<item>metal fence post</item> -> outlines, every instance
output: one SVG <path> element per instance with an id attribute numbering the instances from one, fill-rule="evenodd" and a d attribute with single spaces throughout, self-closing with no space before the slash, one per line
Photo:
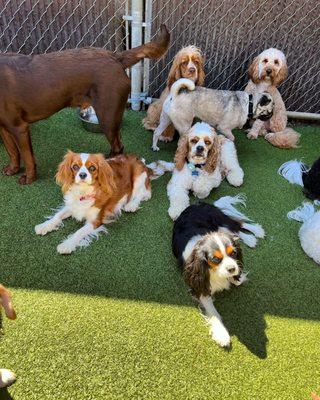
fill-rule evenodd
<path id="1" fill-rule="evenodd" d="M 142 44 L 142 20 L 143 4 L 143 0 L 132 0 L 132 31 L 131 48 L 139 46 Z M 132 110 L 140 110 L 141 97 L 142 79 L 142 62 L 140 62 L 131 67 L 131 106 Z"/>

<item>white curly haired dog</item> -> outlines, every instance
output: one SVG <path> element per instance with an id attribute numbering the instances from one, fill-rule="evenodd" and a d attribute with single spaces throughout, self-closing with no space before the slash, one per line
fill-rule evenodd
<path id="1" fill-rule="evenodd" d="M 244 173 L 239 164 L 235 146 L 233 142 L 221 135 L 218 136 L 215 130 L 209 124 L 203 123 L 197 123 L 184 135 L 180 138 L 174 160 L 175 166 L 172 176 L 167 188 L 170 205 L 168 212 L 173 221 L 189 206 L 189 191 L 191 190 L 197 198 L 204 199 L 209 195 L 212 189 L 219 186 L 225 176 L 230 184 L 237 187 L 243 183 Z"/>
<path id="2" fill-rule="evenodd" d="M 316 263 L 320 264 L 320 211 L 317 211 L 312 203 L 304 202 L 302 205 L 294 210 L 290 211 L 287 215 L 289 219 L 292 219 L 303 223 L 299 231 L 299 236 L 302 248 L 309 257 L 313 259 Z M 314 203 L 319 204 L 319 201 Z"/>

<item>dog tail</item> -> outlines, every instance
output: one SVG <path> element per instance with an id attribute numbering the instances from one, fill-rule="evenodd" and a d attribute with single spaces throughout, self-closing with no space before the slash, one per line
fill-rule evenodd
<path id="1" fill-rule="evenodd" d="M 180 90 L 184 88 L 188 90 L 188 91 L 192 91 L 195 90 L 195 83 L 191 80 L 186 78 L 182 78 L 178 80 L 172 85 L 172 86 L 170 90 L 170 95 L 174 98 L 179 94 Z"/>
<path id="2" fill-rule="evenodd" d="M 278 174 L 285 178 L 286 180 L 292 184 L 295 184 L 303 187 L 303 179 L 302 177 L 304 172 L 307 172 L 309 168 L 308 169 L 307 165 L 297 160 L 293 160 L 283 163 L 278 170 Z"/>
<path id="3" fill-rule="evenodd" d="M 255 247 L 257 243 L 257 238 L 264 238 L 265 234 L 264 230 L 261 225 L 253 223 L 247 216 L 237 210 L 233 205 L 239 204 L 246 205 L 246 198 L 244 194 L 240 194 L 234 197 L 228 196 L 223 197 L 213 203 L 218 208 L 225 214 L 234 219 L 240 222 L 241 226 L 243 230 L 251 232 L 253 234 L 250 234 L 240 231 L 239 234 L 240 237 L 247 246 L 251 247 Z"/>
<path id="4" fill-rule="evenodd" d="M 299 133 L 290 128 L 286 128 L 284 131 L 280 132 L 272 133 L 268 133 L 265 137 L 266 140 L 274 146 L 280 148 L 297 148 L 300 137 Z"/>
<path id="5" fill-rule="evenodd" d="M 289 212 L 288 211 L 287 217 L 290 219 L 295 220 L 300 222 L 304 222 L 311 218 L 316 212 L 316 210 L 313 204 L 312 203 L 304 202 L 302 206 L 300 206 L 293 210 Z"/>
<path id="6" fill-rule="evenodd" d="M 150 180 L 154 180 L 158 178 L 164 174 L 166 172 L 171 172 L 173 171 L 175 167 L 174 163 L 168 162 L 161 160 L 159 160 L 146 165 L 149 169 L 151 173 L 150 174 Z"/>
<path id="7" fill-rule="evenodd" d="M 12 304 L 11 299 L 11 293 L 2 285 L 0 285 L 0 308 L 2 305 L 4 309 L 7 317 L 12 320 L 16 319 L 16 313 Z"/>
<path id="8" fill-rule="evenodd" d="M 139 62 L 141 60 L 145 58 L 158 58 L 165 54 L 169 46 L 170 38 L 170 34 L 163 23 L 160 28 L 160 32 L 158 36 L 154 40 L 142 45 L 129 50 L 124 51 L 115 55 L 119 62 L 120 61 L 124 68 L 128 68 Z"/>

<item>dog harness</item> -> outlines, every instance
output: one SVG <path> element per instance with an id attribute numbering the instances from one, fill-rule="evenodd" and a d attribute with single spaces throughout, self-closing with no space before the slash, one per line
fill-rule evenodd
<path id="1" fill-rule="evenodd" d="M 248 112 L 248 115 L 247 120 L 248 120 L 252 119 L 253 115 L 253 95 L 251 94 L 249 94 Z"/>

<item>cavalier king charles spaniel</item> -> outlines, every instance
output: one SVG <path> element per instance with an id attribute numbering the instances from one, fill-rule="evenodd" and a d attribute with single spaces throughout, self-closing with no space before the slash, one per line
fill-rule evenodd
<path id="1" fill-rule="evenodd" d="M 189 191 L 192 190 L 195 196 L 202 199 L 208 196 L 213 188 L 218 187 L 225 176 L 230 184 L 237 187 L 243 183 L 244 172 L 239 164 L 234 143 L 222 136 L 218 136 L 213 128 L 209 125 L 205 123 L 196 123 L 187 134 L 180 138 L 174 160 L 175 166 L 172 176 L 167 188 L 170 205 L 168 212 L 173 221 L 180 215 L 183 210 L 189 206 Z"/>
<path id="2" fill-rule="evenodd" d="M 259 54 L 253 61 L 249 68 L 249 76 L 250 80 L 245 89 L 245 91 L 251 94 L 266 92 L 271 94 L 275 105 L 273 115 L 269 121 L 255 120 L 247 136 L 250 139 L 255 139 L 260 135 L 262 136 L 273 145 L 280 148 L 293 148 L 297 147 L 300 135 L 292 129 L 287 127 L 287 118 L 286 109 L 280 93 L 277 88 L 285 79 L 288 71 L 286 58 L 283 52 L 274 48 L 270 48 Z"/>
<path id="3" fill-rule="evenodd" d="M 193 81 L 198 86 L 203 86 L 205 77 L 204 66 L 204 58 L 199 48 L 195 46 L 188 46 L 181 49 L 174 58 L 167 80 L 167 85 L 165 89 L 161 94 L 160 98 L 150 105 L 147 112 L 147 116 L 143 120 L 143 126 L 149 130 L 155 130 L 159 124 L 163 104 L 169 93 L 170 89 L 174 82 L 181 78 L 187 78 Z M 171 123 L 163 133 L 159 140 L 167 141 L 171 141 L 173 138 L 175 130 L 174 126 Z"/>
<path id="4" fill-rule="evenodd" d="M 173 225 L 172 250 L 183 272 L 184 278 L 190 289 L 192 294 L 204 310 L 210 327 L 210 333 L 213 339 L 222 347 L 228 347 L 231 343 L 229 334 L 223 323 L 220 315 L 214 306 L 212 296 L 218 292 L 229 289 L 234 285 L 239 287 L 246 279 L 246 275 L 243 270 L 243 263 L 241 249 L 239 245 L 239 238 L 252 248 L 256 245 L 256 237 L 264 238 L 264 230 L 260 225 L 247 222 L 248 218 L 234 208 L 233 204 L 244 203 L 244 197 L 238 196 L 233 198 L 228 196 L 220 199 L 212 205 L 204 203 L 192 205 L 185 209 Z"/>
<path id="5" fill-rule="evenodd" d="M 160 161 L 147 166 L 134 155 L 121 155 L 106 160 L 102 154 L 74 153 L 70 150 L 65 156 L 63 162 L 59 165 L 56 180 L 58 184 L 62 186 L 62 191 L 64 195 L 64 206 L 53 216 L 43 223 L 36 226 L 35 231 L 39 236 L 60 228 L 64 219 L 72 217 L 79 221 L 85 221 L 85 225 L 56 247 L 59 254 L 68 254 L 72 252 L 79 246 L 87 246 L 93 237 L 98 237 L 99 232 L 107 232 L 103 224 L 112 222 L 120 214 L 121 210 L 128 212 L 134 212 L 139 209 L 140 203 L 151 199 L 151 188 L 150 181 L 163 173 L 168 163 Z"/>
<path id="6" fill-rule="evenodd" d="M 6 315 L 8 318 L 13 320 L 16 319 L 16 313 L 12 304 L 10 292 L 2 285 L 0 283 L 0 331 L 1 329 L 1 308 L 3 307 Z M 16 380 L 16 375 L 11 371 L 7 369 L 1 369 L 0 367 L 0 388 L 4 388 L 9 386 L 13 384 Z"/>

